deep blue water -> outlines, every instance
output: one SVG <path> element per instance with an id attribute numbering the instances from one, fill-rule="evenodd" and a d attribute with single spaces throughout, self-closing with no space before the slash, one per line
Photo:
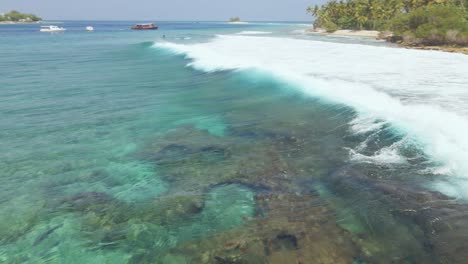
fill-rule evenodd
<path id="1" fill-rule="evenodd" d="M 435 209 L 429 213 L 413 215 L 404 210 L 419 211 L 426 201 L 450 199 L 421 188 L 421 181 L 431 181 L 434 175 L 417 173 L 429 160 L 417 150 L 411 149 L 404 155 L 413 158 L 413 163 L 394 166 L 350 163 L 348 148 L 355 148 L 369 135 L 353 135 L 348 124 L 358 115 L 353 108 L 296 92 L 295 85 L 272 77 L 262 72 L 228 71 L 204 72 L 187 67 L 188 59 L 173 52 L 155 47 L 154 43 L 167 42 L 186 44 L 208 42 L 219 34 L 229 35 L 244 31 L 269 32 L 273 35 L 318 40 L 313 36 L 294 35 L 294 30 L 306 28 L 298 23 L 259 23 L 232 25 L 220 22 L 161 22 L 157 31 L 130 31 L 130 26 L 136 22 L 64 21 L 66 32 L 54 34 L 38 32 L 39 25 L 0 25 L 0 263 L 287 263 L 291 260 L 308 263 L 418 263 L 458 258 L 461 253 L 438 247 L 448 240 L 433 238 L 427 225 L 440 212 Z M 385 129 L 371 137 L 370 145 L 376 148 L 388 146 L 401 139 L 401 135 Z M 367 39 L 323 39 L 329 41 L 359 43 L 380 46 L 385 44 Z M 94 26 L 94 33 L 83 30 L 88 25 Z"/>

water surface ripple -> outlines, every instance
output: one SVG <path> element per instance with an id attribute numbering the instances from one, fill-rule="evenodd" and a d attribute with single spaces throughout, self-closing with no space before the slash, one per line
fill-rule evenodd
<path id="1" fill-rule="evenodd" d="M 257 23 L 238 25 L 216 22 L 161 22 L 159 31 L 133 32 L 129 29 L 133 22 L 115 22 L 65 21 L 65 34 L 41 34 L 37 25 L 0 25 L 0 228 L 0 263 L 463 263 L 467 258 L 467 219 L 465 163 L 465 144 L 467 61 L 462 55 L 396 49 L 373 39 L 333 38 L 303 34 L 307 26 L 291 23 Z M 94 25 L 95 33 L 84 32 L 87 25 Z"/>

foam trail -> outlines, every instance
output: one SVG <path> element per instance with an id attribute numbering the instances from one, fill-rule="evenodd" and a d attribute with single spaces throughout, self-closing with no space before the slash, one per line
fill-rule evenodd
<path id="1" fill-rule="evenodd" d="M 350 106 L 367 118 L 361 119 L 367 122 L 369 118 L 390 123 L 400 131 L 412 137 L 430 158 L 442 164 L 449 175 L 463 179 L 468 179 L 468 119 L 468 56 L 459 54 L 351 44 L 335 43 L 296 39 L 253 36 L 218 36 L 212 42 L 189 45 L 163 43 L 155 45 L 185 55 L 192 60 L 189 65 L 197 69 L 205 71 L 256 69 L 270 73 L 295 84 L 305 93 Z M 359 120 L 355 120 L 353 126 L 358 127 Z M 460 184 L 466 184 L 468 189 L 467 181 L 461 180 Z M 462 196 L 468 198 L 468 190 Z"/>

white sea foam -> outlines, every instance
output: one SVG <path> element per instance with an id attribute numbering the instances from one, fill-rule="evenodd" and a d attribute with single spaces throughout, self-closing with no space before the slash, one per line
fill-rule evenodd
<path id="1" fill-rule="evenodd" d="M 290 30 L 290 34 L 297 35 L 304 35 L 308 34 L 307 29 L 296 29 L 291 31 Z"/>
<path id="2" fill-rule="evenodd" d="M 374 131 L 380 130 L 387 122 L 383 120 L 376 120 L 374 116 L 370 115 L 362 114 L 350 122 L 351 128 L 355 134 L 363 134 Z"/>
<path id="3" fill-rule="evenodd" d="M 353 149 L 349 149 L 351 158 L 351 160 L 362 162 L 372 163 L 385 164 L 397 164 L 406 163 L 406 160 L 401 156 L 399 152 L 399 148 L 400 142 L 398 142 L 388 147 L 385 147 L 377 151 L 374 155 L 368 156 L 360 153 Z"/>
<path id="4" fill-rule="evenodd" d="M 241 21 L 237 21 L 233 22 L 226 22 L 229 24 L 249 24 L 249 22 Z"/>
<path id="5" fill-rule="evenodd" d="M 272 32 L 260 31 L 242 31 L 235 34 L 240 35 L 263 35 L 272 34 Z"/>
<path id="6" fill-rule="evenodd" d="M 219 36 L 211 42 L 189 45 L 162 43 L 157 45 L 185 55 L 192 60 L 190 66 L 205 71 L 255 69 L 267 72 L 295 84 L 306 94 L 321 97 L 333 102 L 346 104 L 366 116 L 364 124 L 369 123 L 368 119 L 381 120 L 389 123 L 414 139 L 428 156 L 441 163 L 449 175 L 460 178 L 460 184 L 467 184 L 468 171 L 468 56 L 464 55 L 432 51 L 410 50 L 406 49 L 283 38 L 252 36 Z M 395 157 L 393 153 L 382 150 L 379 158 Z M 353 125 L 358 130 L 364 130 L 357 119 Z M 468 191 L 464 191 L 463 197 L 468 197 Z"/>

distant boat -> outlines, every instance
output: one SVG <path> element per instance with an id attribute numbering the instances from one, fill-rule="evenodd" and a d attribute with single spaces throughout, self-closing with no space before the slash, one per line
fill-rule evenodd
<path id="1" fill-rule="evenodd" d="M 47 26 L 41 26 L 40 28 L 40 32 L 62 32 L 66 30 L 65 28 L 51 25 Z"/>
<path id="2" fill-rule="evenodd" d="M 152 23 L 149 23 L 145 24 L 137 24 L 131 27 L 131 29 L 136 30 L 154 30 L 158 29 L 158 26 L 157 26 Z"/>
<path id="3" fill-rule="evenodd" d="M 90 32 L 93 31 L 94 31 L 94 28 L 92 26 L 88 26 L 87 25 L 86 30 Z"/>

